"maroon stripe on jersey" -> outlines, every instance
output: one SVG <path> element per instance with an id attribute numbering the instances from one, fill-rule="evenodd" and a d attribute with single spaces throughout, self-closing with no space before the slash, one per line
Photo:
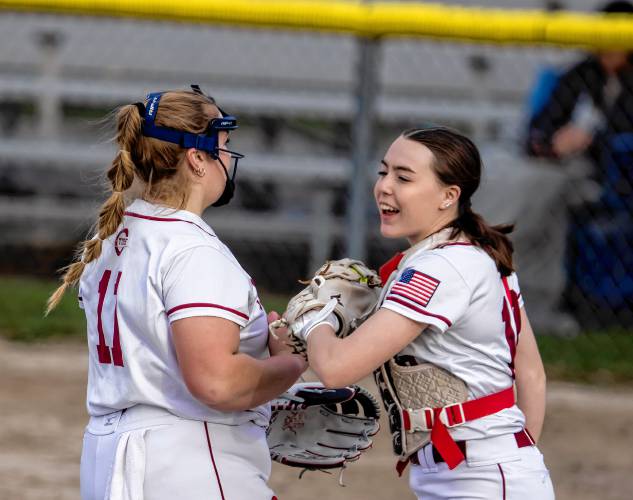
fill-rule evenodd
<path id="1" fill-rule="evenodd" d="M 396 297 L 393 297 L 393 294 L 384 299 L 387 300 L 392 301 L 409 308 L 421 314 L 439 319 L 445 323 L 446 323 L 449 328 L 452 324 L 450 320 L 440 315 L 434 314 L 417 307 Z"/>
<path id="2" fill-rule="evenodd" d="M 455 242 L 451 243 L 447 243 L 437 246 L 436 248 L 440 249 L 443 248 L 450 246 L 475 246 L 471 243 L 467 242 Z"/>
<path id="3" fill-rule="evenodd" d="M 501 464 L 497 464 L 501 475 L 502 483 L 502 500 L 506 500 L 506 484 L 505 477 Z"/>
<path id="4" fill-rule="evenodd" d="M 205 432 L 209 451 L 213 466 L 216 478 L 219 488 L 222 500 L 225 500 L 225 498 L 218 471 L 214 457 L 209 433 L 208 429 L 207 422 L 204 422 Z"/>
<path id="5" fill-rule="evenodd" d="M 217 237 L 215 235 L 205 230 L 204 228 L 193 222 L 182 219 L 176 218 L 164 218 L 144 215 L 132 212 L 125 211 L 124 215 L 137 218 L 154 221 L 163 222 L 183 222 L 191 224 L 195 226 L 207 234 L 213 237 Z"/>
<path id="6" fill-rule="evenodd" d="M 173 308 L 166 312 L 168 316 L 175 312 L 182 309 L 189 308 L 203 307 L 216 308 L 228 311 L 247 320 L 250 318 L 247 315 L 236 310 L 223 306 L 215 304 L 209 303 L 188 303 L 173 307 Z"/>

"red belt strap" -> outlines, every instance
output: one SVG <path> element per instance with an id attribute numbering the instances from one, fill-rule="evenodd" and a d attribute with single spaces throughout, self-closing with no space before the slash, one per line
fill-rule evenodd
<path id="1" fill-rule="evenodd" d="M 431 411 L 424 411 L 428 414 L 427 421 L 431 430 L 431 441 L 450 469 L 457 467 L 465 458 L 463 453 L 450 435 L 447 427 L 452 427 L 496 413 L 504 409 L 512 407 L 515 403 L 514 390 L 512 386 L 507 389 L 484 397 L 438 408 L 432 408 L 432 419 L 430 415 Z M 411 418 L 405 409 L 403 415 L 405 430 L 409 430 Z M 399 462 L 396 468 L 400 475 L 406 466 L 407 462 Z"/>

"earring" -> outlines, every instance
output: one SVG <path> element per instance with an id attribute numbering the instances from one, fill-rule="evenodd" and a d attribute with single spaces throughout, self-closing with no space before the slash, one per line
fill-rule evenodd
<path id="1" fill-rule="evenodd" d="M 198 176 L 203 178 L 206 173 L 207 172 L 203 169 L 194 169 L 194 173 Z"/>
<path id="2" fill-rule="evenodd" d="M 447 208 L 451 206 L 451 204 L 449 201 L 447 204 L 446 202 L 443 206 L 443 208 Z"/>

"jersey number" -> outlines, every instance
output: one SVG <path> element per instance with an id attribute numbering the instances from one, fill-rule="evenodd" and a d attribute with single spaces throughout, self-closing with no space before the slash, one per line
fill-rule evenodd
<path id="1" fill-rule="evenodd" d="M 98 298 L 97 325 L 99 340 L 97 348 L 99 362 L 105 364 L 113 364 L 117 366 L 124 366 L 120 341 L 117 314 L 117 297 L 118 287 L 122 273 L 119 271 L 116 277 L 114 288 L 115 303 L 114 312 L 114 330 L 112 339 L 113 343 L 112 349 L 107 345 L 103 328 L 102 315 L 105 298 L 107 293 L 112 272 L 106 269 L 99 282 L 98 291 Z"/>
<path id="2" fill-rule="evenodd" d="M 515 373 L 514 360 L 515 358 L 519 335 L 521 328 L 520 306 L 519 305 L 518 296 L 514 290 L 507 289 L 511 306 L 511 311 L 508 305 L 508 301 L 503 299 L 502 318 L 505 329 L 505 336 L 510 349 L 511 360 L 509 365 L 513 378 Z M 512 319 L 514 320 L 514 324 L 516 327 L 516 333 L 513 328 Z"/>

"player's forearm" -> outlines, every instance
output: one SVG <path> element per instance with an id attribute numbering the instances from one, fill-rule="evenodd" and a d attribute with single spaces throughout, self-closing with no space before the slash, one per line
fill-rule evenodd
<path id="1" fill-rule="evenodd" d="M 325 325 L 316 328 L 308 340 L 308 358 L 312 369 L 326 387 L 331 388 L 341 387 L 355 383 L 369 375 L 400 348 L 400 346 L 393 348 L 393 352 L 385 351 L 385 346 L 375 342 L 363 341 L 363 332 L 368 326 L 363 324 L 353 335 L 340 339 L 335 336 L 334 332 L 329 326 Z"/>
<path id="2" fill-rule="evenodd" d="M 249 356 L 242 376 L 246 379 L 250 371 L 252 381 L 244 380 L 241 388 L 241 398 L 236 398 L 235 403 L 244 408 L 250 408 L 265 403 L 278 396 L 296 382 L 305 369 L 305 363 L 301 356 L 294 354 L 281 354 L 264 360 L 255 360 Z"/>
<path id="3" fill-rule="evenodd" d="M 371 373 L 382 364 L 399 352 L 415 338 L 419 335 L 425 326 L 386 309 L 382 309 L 374 314 L 350 335 L 342 339 L 335 337 L 333 329 L 326 325 L 315 328 L 308 338 L 308 357 L 311 367 L 319 377 L 323 384 L 331 388 L 344 386 L 357 382 Z"/>
<path id="4" fill-rule="evenodd" d="M 517 388 L 517 404 L 526 416 L 526 426 L 533 438 L 538 441 L 542 430 L 545 412 L 546 378 L 544 371 L 538 370 L 525 371 L 520 374 L 517 372 L 516 384 Z"/>
<path id="5" fill-rule="evenodd" d="M 200 399 L 213 408 L 224 411 L 238 411 L 252 408 L 262 404 L 276 397 L 290 387 L 299 377 L 304 369 L 304 362 L 298 355 L 284 354 L 261 360 L 239 353 L 232 356 L 226 364 L 219 377 L 216 371 L 215 380 L 210 385 L 209 396 Z"/>
<path id="6" fill-rule="evenodd" d="M 515 361 L 515 368 L 517 395 L 517 404 L 526 416 L 526 426 L 536 441 L 540 436 L 544 420 L 545 408 L 546 376 L 535 337 L 525 310 L 521 308 L 521 324 L 523 325 L 520 340 L 517 346 Z"/>
<path id="7" fill-rule="evenodd" d="M 353 363 L 343 346 L 344 340 L 336 337 L 332 328 L 327 325 L 323 325 L 316 328 L 311 334 L 308 340 L 308 357 L 311 369 L 315 372 L 323 384 L 327 387 L 341 387 L 359 380 L 366 374 L 354 374 L 356 370 L 350 369 L 350 363 Z"/>

